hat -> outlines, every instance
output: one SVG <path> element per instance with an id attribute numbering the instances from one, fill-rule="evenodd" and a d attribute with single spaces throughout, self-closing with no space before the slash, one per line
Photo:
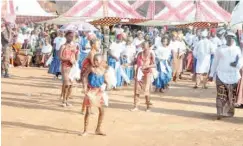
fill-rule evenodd
<path id="1" fill-rule="evenodd" d="M 231 31 L 227 31 L 226 33 L 226 37 L 236 37 L 235 33 L 234 33 Z"/>
<path id="2" fill-rule="evenodd" d="M 208 32 L 205 28 L 205 30 L 201 32 L 202 37 L 207 37 L 208 36 Z"/>
<path id="3" fill-rule="evenodd" d="M 210 32 L 215 34 L 217 32 L 216 28 L 212 28 L 210 31 Z"/>

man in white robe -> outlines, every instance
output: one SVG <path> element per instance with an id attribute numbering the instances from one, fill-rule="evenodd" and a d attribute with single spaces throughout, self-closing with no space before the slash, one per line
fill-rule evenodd
<path id="1" fill-rule="evenodd" d="M 193 51 L 193 54 L 196 59 L 197 59 L 196 64 L 196 83 L 194 87 L 196 90 L 202 81 L 203 85 L 203 88 L 206 89 L 207 87 L 206 88 L 207 79 L 207 75 L 209 71 L 210 67 L 210 61 L 211 55 L 213 51 L 212 50 L 213 47 L 211 41 L 207 39 L 208 33 L 207 29 L 202 32 L 202 38 L 195 47 Z"/>
<path id="2" fill-rule="evenodd" d="M 240 72 L 240 70 L 243 66 L 243 62 L 240 48 L 235 45 L 234 44 L 234 38 L 237 36 L 233 33 L 228 31 L 226 34 L 227 45 L 216 51 L 215 56 L 211 70 L 209 80 L 212 81 L 214 76 L 215 78 L 216 76 L 217 96 L 216 100 L 217 114 L 217 119 L 219 120 L 223 117 L 230 117 L 234 116 L 234 104 L 236 100 L 236 92 L 237 84 L 239 81 L 241 77 Z"/>

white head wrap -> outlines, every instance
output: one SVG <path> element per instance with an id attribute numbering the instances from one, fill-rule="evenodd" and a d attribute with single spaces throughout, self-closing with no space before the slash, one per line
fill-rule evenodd
<path id="1" fill-rule="evenodd" d="M 202 37 L 207 37 L 208 36 L 208 32 L 205 28 L 205 30 L 201 32 Z"/>
<path id="2" fill-rule="evenodd" d="M 226 36 L 236 37 L 235 33 L 231 32 L 232 31 L 227 31 L 226 34 Z"/>

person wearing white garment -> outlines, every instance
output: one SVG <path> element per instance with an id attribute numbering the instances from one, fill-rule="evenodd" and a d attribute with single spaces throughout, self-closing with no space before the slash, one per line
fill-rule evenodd
<path id="1" fill-rule="evenodd" d="M 182 71 L 182 62 L 183 56 L 186 50 L 185 44 L 183 44 L 184 42 L 179 41 L 178 33 L 177 32 L 173 32 L 172 35 L 172 41 L 170 42 L 170 46 L 172 53 L 173 58 L 172 62 L 173 72 L 173 81 L 176 82 L 178 77 L 179 77 L 179 75 Z"/>
<path id="2" fill-rule="evenodd" d="M 116 38 L 116 42 L 113 42 L 110 46 L 108 53 L 108 65 L 115 69 L 116 72 L 117 84 L 116 86 L 117 88 L 122 86 L 122 79 L 120 67 L 120 62 L 121 54 L 125 47 L 124 43 L 122 43 L 122 34 L 118 34 Z"/>
<path id="3" fill-rule="evenodd" d="M 172 77 L 172 70 L 170 64 L 171 59 L 172 55 L 171 50 L 169 46 L 170 42 L 168 37 L 163 37 L 161 41 L 163 45 L 155 50 L 156 59 L 156 63 L 158 74 L 158 76 L 153 83 L 153 84 L 156 88 L 155 93 L 158 90 L 163 93 L 164 91 L 164 90 L 168 89 L 168 85 Z"/>
<path id="4" fill-rule="evenodd" d="M 221 29 L 218 33 L 220 41 L 221 41 L 221 46 L 219 47 L 226 46 L 226 40 L 224 35 L 226 31 L 225 29 Z"/>
<path id="5" fill-rule="evenodd" d="M 131 37 L 129 37 L 126 43 L 125 49 L 123 50 L 121 54 L 122 58 L 121 61 L 122 59 L 121 65 L 123 65 L 125 69 L 126 74 L 131 81 L 133 79 L 134 71 L 133 66 L 134 60 L 136 53 L 136 47 L 132 44 L 133 38 Z"/>
<path id="6" fill-rule="evenodd" d="M 133 42 L 136 47 L 136 51 L 137 53 L 141 51 L 142 51 L 142 47 L 141 46 L 144 41 L 143 35 L 141 31 L 138 31 L 137 33 L 137 37 L 135 38 Z"/>
<path id="7" fill-rule="evenodd" d="M 210 65 L 211 67 L 214 57 L 214 55 L 215 51 L 221 47 L 221 40 L 217 37 L 216 32 L 217 34 L 216 28 L 213 28 L 210 30 L 211 34 L 210 41 L 211 41 L 213 48 L 212 46 L 212 51 L 213 51 L 211 55 L 211 60 Z"/>
<path id="8" fill-rule="evenodd" d="M 210 60 L 212 52 L 212 45 L 211 41 L 207 39 L 208 33 L 207 29 L 202 32 L 202 38 L 195 47 L 193 51 L 193 54 L 197 61 L 196 62 L 196 82 L 194 87 L 196 90 L 202 81 L 203 85 L 203 88 L 206 89 L 207 77 L 208 72 L 209 74 L 210 64 Z"/>
<path id="9" fill-rule="evenodd" d="M 43 67 L 47 67 L 46 63 L 47 61 L 51 55 L 52 49 L 52 47 L 50 43 L 50 38 L 48 37 L 46 38 L 45 39 L 45 43 L 42 47 L 41 53 L 42 53 L 41 65 L 43 65 Z"/>
<path id="10" fill-rule="evenodd" d="M 224 47 L 216 51 L 215 56 L 211 70 L 209 78 L 210 81 L 212 81 L 214 76 L 216 76 L 217 95 L 216 99 L 217 115 L 217 119 L 219 120 L 223 117 L 233 117 L 235 112 L 234 108 L 234 104 L 236 101 L 236 92 L 237 84 L 241 78 L 240 71 L 243 65 L 243 62 L 241 54 L 241 50 L 235 45 L 233 45 L 235 34 L 231 32 L 227 31 L 226 34 L 227 45 Z"/>
<path id="11" fill-rule="evenodd" d="M 53 58 L 49 68 L 48 73 L 55 75 L 55 79 L 58 79 L 59 75 L 61 75 L 61 70 L 60 65 L 61 67 L 61 62 L 59 56 L 59 51 L 62 45 L 64 45 L 66 43 L 66 39 L 64 35 L 64 31 L 60 30 L 59 29 L 58 35 L 59 36 L 54 39 L 54 43 L 53 48 L 54 48 L 53 53 Z"/>
<path id="12" fill-rule="evenodd" d="M 193 39 L 195 36 L 192 32 L 192 27 L 189 27 L 188 33 L 186 33 L 185 38 L 185 40 L 188 46 L 191 48 L 193 44 Z"/>
<path id="13" fill-rule="evenodd" d="M 193 74 L 192 79 L 194 81 L 195 81 L 196 73 L 196 68 L 197 60 L 193 54 L 193 51 L 192 52 L 192 56 L 190 57 L 189 58 L 189 62 L 192 62 L 192 76 Z M 194 38 L 193 39 L 192 50 L 196 47 L 198 43 L 202 38 L 201 34 L 201 30 L 199 29 L 197 29 L 196 32 L 196 34 Z"/>

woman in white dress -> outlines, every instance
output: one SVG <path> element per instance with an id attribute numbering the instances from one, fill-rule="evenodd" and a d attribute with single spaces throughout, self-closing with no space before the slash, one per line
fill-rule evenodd
<path id="1" fill-rule="evenodd" d="M 136 48 L 134 44 L 133 46 L 133 38 L 131 37 L 129 37 L 126 44 L 125 48 L 121 54 L 122 58 L 121 59 L 121 65 L 124 67 L 125 71 L 126 74 L 130 81 L 131 80 L 133 79 L 134 72 L 134 68 L 133 66 L 134 60 L 136 53 Z"/>
<path id="2" fill-rule="evenodd" d="M 166 88 L 167 90 L 168 88 L 168 84 L 171 80 L 172 76 L 172 70 L 170 65 L 171 63 L 171 59 L 172 55 L 171 50 L 169 46 L 169 38 L 167 37 L 163 37 L 161 41 L 162 42 L 162 46 L 157 48 L 155 51 L 156 59 L 156 63 L 158 74 L 159 72 L 158 76 L 153 83 L 153 84 L 156 88 L 155 92 L 156 91 L 159 89 L 162 94 Z"/>

